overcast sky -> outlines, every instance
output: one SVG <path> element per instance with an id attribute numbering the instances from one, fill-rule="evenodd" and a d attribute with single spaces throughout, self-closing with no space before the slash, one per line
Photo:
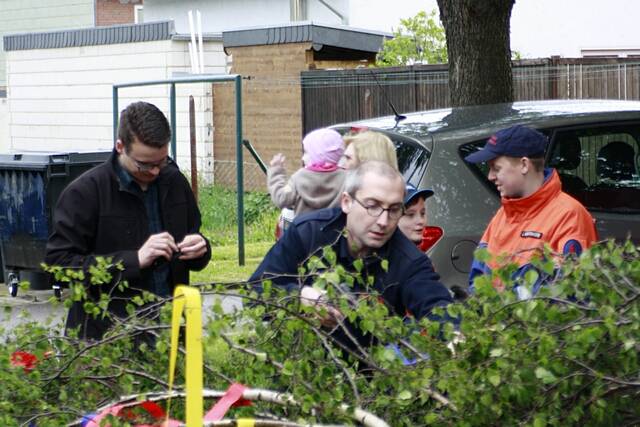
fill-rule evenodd
<path id="1" fill-rule="evenodd" d="M 531 58 L 558 55 L 566 57 L 579 57 L 581 48 L 640 48 L 640 33 L 638 21 L 640 20 L 640 0 L 517 0 L 512 12 L 511 27 L 511 48 L 518 51 L 525 57 Z M 373 28 L 383 31 L 391 31 L 392 27 L 397 27 L 401 18 L 411 17 L 421 10 L 437 10 L 437 0 L 352 0 L 352 10 L 358 10 L 358 16 L 350 15 L 350 26 L 366 28 Z"/>

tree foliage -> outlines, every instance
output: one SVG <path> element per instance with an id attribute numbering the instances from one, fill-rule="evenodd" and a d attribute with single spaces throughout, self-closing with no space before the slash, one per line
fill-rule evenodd
<path id="1" fill-rule="evenodd" d="M 399 28 L 394 31 L 394 38 L 385 40 L 381 51 L 378 55 L 376 66 L 391 66 L 421 64 L 447 63 L 447 51 L 444 30 L 437 19 L 435 9 L 428 14 L 424 11 L 419 12 L 416 16 L 401 20 Z"/>
<path id="2" fill-rule="evenodd" d="M 299 274 L 315 277 L 315 286 L 326 290 L 326 300 L 315 306 L 302 306 L 299 299 L 267 283 L 262 294 L 239 284 L 209 285 L 204 292 L 222 297 L 243 297 L 245 309 L 226 313 L 218 303 L 213 308 L 204 339 L 205 387 L 223 390 L 234 380 L 253 387 L 291 393 L 299 404 L 284 408 L 267 405 L 234 410 L 234 416 L 261 413 L 304 423 L 352 423 L 341 405 L 367 409 L 395 426 L 408 425 L 476 426 L 493 425 L 632 425 L 640 423 L 640 362 L 640 252 L 630 243 L 619 245 L 609 242 L 594 247 L 577 260 L 565 263 L 555 282 L 530 300 L 518 301 L 511 292 L 497 292 L 491 284 L 494 280 L 509 281 L 511 265 L 477 281 L 477 295 L 447 308 L 449 316 L 462 318 L 459 336 L 452 325 L 425 320 L 408 322 L 390 314 L 374 293 L 355 295 L 348 288 L 362 278 L 336 265 L 336 254 L 328 248 L 310 258 Z M 29 323 L 10 334 L 0 353 L 0 425 L 12 426 L 36 421 L 38 426 L 59 426 L 125 394 L 166 389 L 169 338 L 167 326 L 170 305 L 166 305 L 161 323 L 145 323 L 133 317 L 118 324 L 102 341 L 88 343 L 59 336 L 43 325 Z M 333 339 L 335 332 L 322 327 L 319 318 L 328 303 L 339 307 L 347 321 L 376 338 L 372 347 L 354 345 L 348 348 Z M 28 366 L 11 359 L 16 350 L 36 356 Z M 58 269 L 58 274 L 68 276 L 72 287 L 82 286 L 76 273 Z M 106 273 L 96 272 L 95 283 L 112 280 Z M 154 334 L 155 344 L 137 339 L 141 334 Z M 540 261 L 537 268 L 550 272 L 554 264 Z M 87 308 L 98 315 L 101 304 L 88 303 Z M 157 303 L 150 295 L 137 307 Z M 177 384 L 183 383 L 184 371 L 179 371 Z M 535 283 L 534 271 L 524 280 Z M 80 289 L 71 294 L 82 299 Z"/>

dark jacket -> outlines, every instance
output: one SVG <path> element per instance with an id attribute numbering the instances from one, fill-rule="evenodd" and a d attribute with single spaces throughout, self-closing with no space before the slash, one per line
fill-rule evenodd
<path id="1" fill-rule="evenodd" d="M 124 268 L 119 278 L 128 281 L 130 287 L 121 292 L 114 284 L 104 285 L 101 289 L 89 285 L 90 297 L 98 298 L 101 292 L 110 292 L 112 297 L 108 310 L 119 316 L 126 316 L 126 305 L 132 297 L 140 293 L 138 289 L 148 290 L 148 278 L 154 266 L 140 270 L 137 252 L 150 235 L 145 205 L 141 197 L 121 185 L 115 170 L 118 154 L 114 151 L 108 160 L 83 174 L 67 186 L 58 199 L 53 217 L 52 231 L 46 247 L 45 264 L 87 269 L 95 263 L 95 256 L 112 257 L 114 262 L 121 262 Z M 200 213 L 188 182 L 174 163 L 170 162 L 161 172 L 157 179 L 161 220 L 164 228 L 179 242 L 188 234 L 198 233 L 201 225 Z M 67 320 L 67 329 L 81 326 L 80 337 L 100 338 L 109 326 L 109 322 L 91 318 L 84 313 L 81 302 L 75 302 L 71 308 Z M 189 280 L 189 270 L 201 270 L 208 264 L 212 251 L 207 241 L 207 252 L 202 258 L 184 262 L 176 259 L 170 261 L 170 291 L 177 284 L 187 284 Z"/>
<path id="2" fill-rule="evenodd" d="M 418 319 L 429 315 L 433 307 L 446 305 L 452 302 L 451 295 L 445 286 L 439 282 L 439 276 L 433 269 L 430 259 L 422 252 L 397 229 L 388 242 L 374 254 L 364 259 L 363 275 L 375 277 L 374 287 L 397 315 L 402 316 L 410 314 Z M 322 247 L 332 246 L 337 256 L 337 263 L 352 271 L 354 258 L 349 254 L 347 239 L 340 234 L 345 229 L 346 215 L 338 208 L 321 210 L 298 217 L 281 238 L 270 250 L 251 277 L 250 282 L 270 278 L 274 284 L 284 286 L 291 290 L 297 289 L 300 285 L 284 275 L 297 275 L 299 266 L 311 255 L 317 252 L 322 256 Z M 382 259 L 388 260 L 388 271 L 384 271 L 381 264 Z M 353 292 L 361 292 L 366 290 L 356 285 Z M 309 277 L 304 284 L 310 286 L 313 278 Z"/>

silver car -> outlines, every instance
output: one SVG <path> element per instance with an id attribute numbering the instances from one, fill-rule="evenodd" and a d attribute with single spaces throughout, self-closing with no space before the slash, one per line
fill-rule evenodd
<path id="1" fill-rule="evenodd" d="M 419 188 L 432 188 L 436 194 L 427 201 L 427 224 L 424 246 L 446 286 L 466 289 L 474 250 L 485 228 L 500 205 L 499 194 L 487 178 L 486 165 L 467 164 L 462 158 L 482 147 L 490 136 L 501 129 L 518 124 L 534 127 L 549 136 L 550 140 L 545 162 L 559 171 L 564 190 L 583 203 L 595 218 L 599 237 L 623 240 L 630 236 L 635 243 L 640 244 L 640 102 L 600 100 L 567 101 L 538 101 L 468 107 L 455 110 L 443 109 L 408 114 L 404 119 L 391 116 L 334 126 L 341 133 L 364 128 L 385 133 L 396 144 L 399 167 L 406 180 Z"/>

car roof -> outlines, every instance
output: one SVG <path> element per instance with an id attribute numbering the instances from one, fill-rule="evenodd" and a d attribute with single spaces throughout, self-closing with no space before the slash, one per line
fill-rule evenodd
<path id="1" fill-rule="evenodd" d="M 491 134 L 497 130 L 517 124 L 522 124 L 537 128 L 541 128 L 578 125 L 583 123 L 604 122 L 640 119 L 640 102 L 634 101 L 602 100 L 552 100 L 548 101 L 532 101 L 463 107 L 454 110 L 450 108 L 424 111 L 406 114 L 406 118 L 396 124 L 394 115 L 348 123 L 342 126 L 363 127 L 397 133 L 427 143 L 432 140 L 441 141 L 452 139 L 459 140 L 470 140 L 481 135 Z"/>

